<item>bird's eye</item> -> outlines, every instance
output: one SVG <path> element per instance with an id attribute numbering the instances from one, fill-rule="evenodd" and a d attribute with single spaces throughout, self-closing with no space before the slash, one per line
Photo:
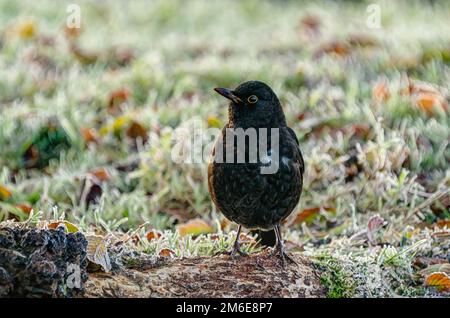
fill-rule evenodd
<path id="1" fill-rule="evenodd" d="M 248 97 L 247 101 L 251 104 L 253 104 L 257 102 L 258 101 L 258 97 L 256 95 L 252 95 Z"/>

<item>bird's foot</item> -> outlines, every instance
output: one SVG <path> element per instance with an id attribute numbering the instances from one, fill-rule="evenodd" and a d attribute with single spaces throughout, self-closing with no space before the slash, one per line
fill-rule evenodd
<path id="1" fill-rule="evenodd" d="M 297 262 L 284 251 L 284 248 L 278 248 L 276 246 L 271 254 L 272 257 L 279 257 L 280 261 L 281 259 L 281 264 L 283 268 L 286 267 L 286 266 L 288 262 L 294 265 L 298 266 Z"/>
<path id="2" fill-rule="evenodd" d="M 248 256 L 248 254 L 242 251 L 241 252 L 240 244 L 235 244 L 233 247 L 233 248 L 229 254 L 231 258 L 237 257 L 235 256 L 237 255 L 244 256 Z"/>
<path id="3" fill-rule="evenodd" d="M 235 258 L 237 255 L 242 256 L 248 256 L 248 254 L 242 251 L 241 252 L 240 245 L 241 244 L 237 244 L 237 245 L 238 246 L 234 245 L 231 251 L 227 251 L 219 252 L 215 253 L 214 256 L 225 255 L 227 255 L 231 257 L 231 258 Z"/>

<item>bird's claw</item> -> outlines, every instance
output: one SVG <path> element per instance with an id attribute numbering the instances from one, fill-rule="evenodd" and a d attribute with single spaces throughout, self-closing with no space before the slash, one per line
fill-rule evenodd
<path id="1" fill-rule="evenodd" d="M 298 266 L 297 262 L 284 251 L 284 249 L 276 248 L 275 248 L 272 253 L 271 256 L 277 256 L 280 258 L 283 269 L 287 264 L 288 262 L 294 265 Z"/>

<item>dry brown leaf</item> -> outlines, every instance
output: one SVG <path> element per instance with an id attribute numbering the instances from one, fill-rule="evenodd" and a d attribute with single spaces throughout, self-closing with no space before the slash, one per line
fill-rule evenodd
<path id="1" fill-rule="evenodd" d="M 441 95 L 434 94 L 428 93 L 419 93 L 415 98 L 416 105 L 423 111 L 427 114 L 430 115 L 434 114 L 438 109 L 440 109 L 444 111 L 448 111 L 448 106 L 447 102 L 443 96 Z"/>
<path id="2" fill-rule="evenodd" d="M 426 286 L 431 286 L 436 288 L 439 292 L 443 292 L 450 291 L 450 277 L 444 272 L 437 272 L 431 274 L 426 278 L 425 283 Z"/>
<path id="3" fill-rule="evenodd" d="M 20 210 L 26 214 L 30 214 L 33 209 L 33 207 L 25 203 L 21 203 L 23 204 L 19 204 L 15 206 L 20 209 Z"/>
<path id="4" fill-rule="evenodd" d="M 239 239 L 240 243 L 245 244 L 256 244 L 256 242 L 254 238 L 250 235 L 246 233 L 240 233 Z"/>
<path id="5" fill-rule="evenodd" d="M 322 210 L 329 212 L 335 212 L 335 208 L 331 207 L 315 207 L 311 208 L 305 209 L 298 213 L 296 215 L 292 221 L 291 220 L 290 225 L 297 225 L 307 221 L 311 220 Z"/>
<path id="6" fill-rule="evenodd" d="M 191 235 L 196 236 L 202 234 L 204 234 L 213 233 L 214 231 L 213 227 L 201 219 L 194 219 L 187 222 L 188 223 L 181 224 L 177 226 L 177 229 L 181 237 L 182 236 Z"/>
<path id="7" fill-rule="evenodd" d="M 408 77 L 403 82 L 403 86 L 400 90 L 400 95 L 410 97 L 415 105 L 422 111 L 428 115 L 432 115 L 439 111 L 448 112 L 448 103 L 442 89 L 432 84 L 426 82 L 414 81 Z"/>
<path id="8" fill-rule="evenodd" d="M 450 230 L 441 230 L 443 231 L 439 231 L 432 234 L 432 237 L 439 238 L 445 238 L 450 237 Z"/>
<path id="9" fill-rule="evenodd" d="M 109 256 L 107 248 L 107 244 L 106 240 L 102 237 L 97 235 L 87 235 L 86 238 L 88 242 L 87 251 L 87 256 L 88 260 L 96 264 L 101 266 L 108 273 L 111 269 L 111 265 Z"/>
<path id="10" fill-rule="evenodd" d="M 171 250 L 166 248 L 161 250 L 160 249 L 159 256 L 164 257 L 171 257 L 175 255 L 175 253 Z"/>
<path id="11" fill-rule="evenodd" d="M 118 107 L 119 107 L 128 100 L 131 94 L 130 90 L 126 88 L 121 88 L 111 92 L 108 98 L 108 112 L 113 113 L 117 113 L 118 111 Z"/>
<path id="12" fill-rule="evenodd" d="M 149 241 L 154 240 L 152 239 L 157 239 L 161 237 L 161 233 L 157 231 L 153 230 L 148 231 L 145 235 L 146 239 Z"/>
<path id="13" fill-rule="evenodd" d="M 326 54 L 332 54 L 339 57 L 345 57 L 349 55 L 350 53 L 350 48 L 348 44 L 344 42 L 340 41 L 332 41 L 323 45 L 315 52 L 314 57 L 318 57 L 322 56 Z"/>
<path id="14" fill-rule="evenodd" d="M 440 220 L 437 222 L 437 226 L 443 228 L 447 227 L 447 229 L 450 229 L 450 220 Z"/>
<path id="15" fill-rule="evenodd" d="M 230 224 L 231 224 L 229 220 L 225 218 L 223 218 L 220 222 L 220 227 L 223 232 Z"/>
<path id="16" fill-rule="evenodd" d="M 146 128 L 143 125 L 136 121 L 132 121 L 127 129 L 126 134 L 129 138 L 136 140 L 137 138 L 141 138 L 144 143 L 148 140 L 148 132 Z"/>

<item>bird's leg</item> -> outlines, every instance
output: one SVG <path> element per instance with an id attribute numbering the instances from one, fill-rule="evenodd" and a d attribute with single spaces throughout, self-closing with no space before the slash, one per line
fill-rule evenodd
<path id="1" fill-rule="evenodd" d="M 278 254 L 281 258 L 283 266 L 283 268 L 286 264 L 286 260 L 296 265 L 298 265 L 290 256 L 289 257 L 285 251 L 279 223 L 274 227 L 275 235 L 276 233 L 277 242 L 275 246 L 274 245 L 273 255 L 274 255 Z"/>
<path id="2" fill-rule="evenodd" d="M 232 249 L 230 253 L 230 256 L 233 257 L 237 254 L 236 253 L 243 256 L 247 254 L 243 252 L 242 252 L 240 248 L 240 242 L 239 242 L 241 230 L 242 226 L 240 225 L 239 224 L 235 241 Z"/>

